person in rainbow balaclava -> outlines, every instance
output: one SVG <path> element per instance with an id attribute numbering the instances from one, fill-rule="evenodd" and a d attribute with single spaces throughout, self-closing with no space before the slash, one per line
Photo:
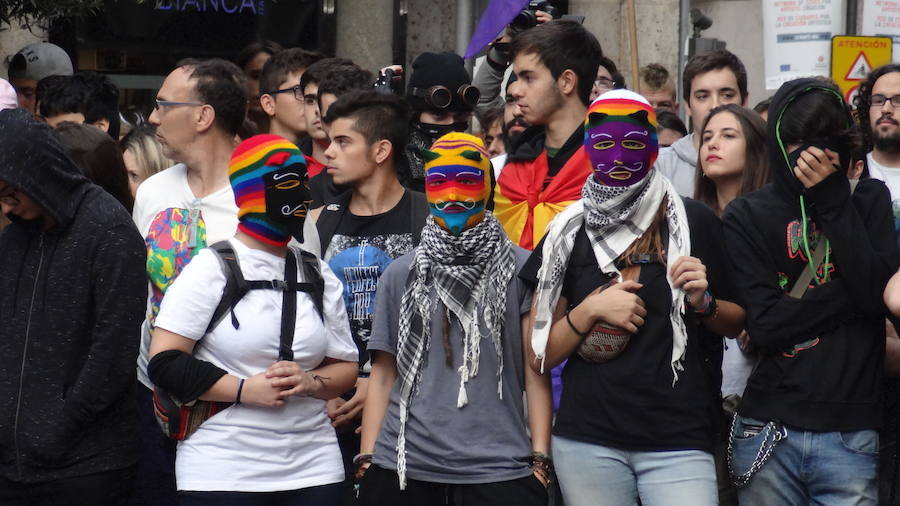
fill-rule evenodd
<path id="1" fill-rule="evenodd" d="M 323 284 L 321 315 L 312 297 L 300 292 L 295 300 L 294 330 L 289 353 L 281 351 L 283 325 L 283 289 L 299 289 L 285 283 L 287 266 L 296 265 L 298 285 L 316 281 L 304 278 L 300 253 L 287 243 L 302 230 L 310 200 L 306 164 L 298 147 L 277 135 L 258 135 L 245 140 L 235 149 L 229 164 L 229 176 L 239 211 L 239 226 L 234 238 L 199 252 L 165 293 L 151 342 L 148 373 L 153 383 L 186 404 L 198 400 L 217 402 L 220 412 L 202 422 L 192 433 L 178 442 L 175 471 L 181 504 L 199 505 L 232 504 L 252 491 L 261 504 L 337 504 L 341 497 L 344 468 L 337 439 L 326 412 L 326 402 L 350 389 L 356 379 L 358 353 L 347 322 L 342 285 L 323 260 L 318 262 Z M 226 288 L 226 271 L 218 255 L 234 254 L 245 281 L 269 281 L 272 288 L 253 288 L 237 300 L 231 311 L 232 315 L 207 329 Z"/>
<path id="2" fill-rule="evenodd" d="M 535 360 L 529 365 L 540 372 L 569 359 L 562 374 L 562 395 L 554 427 L 553 456 L 566 505 L 604 505 L 717 504 L 717 490 L 713 451 L 719 381 L 710 376 L 719 368 L 707 365 L 707 349 L 721 350 L 721 335 L 741 331 L 744 311 L 733 302 L 728 262 L 722 248 L 720 220 L 703 204 L 679 197 L 670 182 L 652 168 L 658 151 L 656 113 L 643 97 L 626 90 L 612 90 L 595 100 L 586 114 L 584 146 L 593 169 L 583 186 L 582 197 L 550 222 L 547 233 L 519 275 L 535 284 L 531 345 Z M 597 483 L 603 483 L 603 494 L 596 495 Z"/>
<path id="3" fill-rule="evenodd" d="M 361 476 L 360 499 L 362 505 L 401 505 L 440 504 L 448 494 L 461 494 L 463 504 L 546 505 L 550 466 L 549 449 L 551 415 L 549 381 L 527 367 L 522 330 L 530 309 L 530 290 L 514 275 L 527 257 L 526 251 L 512 244 L 492 212 L 484 210 L 490 193 L 490 159 L 480 138 L 465 133 L 448 133 L 422 153 L 425 161 L 425 188 L 430 210 L 418 249 L 394 261 L 382 275 L 377 294 L 375 321 L 368 349 L 373 352 L 373 366 L 363 418 L 361 454 L 355 459 Z M 526 392 L 531 441 L 527 435 L 522 392 Z"/>

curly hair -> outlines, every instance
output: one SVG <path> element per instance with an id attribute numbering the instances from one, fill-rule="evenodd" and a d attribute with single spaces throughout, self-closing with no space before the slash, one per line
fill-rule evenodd
<path id="1" fill-rule="evenodd" d="M 896 64 L 892 63 L 879 67 L 871 72 L 864 81 L 860 83 L 857 96 L 853 100 L 859 122 L 859 128 L 862 133 L 863 141 L 867 151 L 872 151 L 874 143 L 871 129 L 870 118 L 871 101 L 872 93 L 875 84 L 880 77 L 892 72 L 900 72 L 900 64 Z"/>

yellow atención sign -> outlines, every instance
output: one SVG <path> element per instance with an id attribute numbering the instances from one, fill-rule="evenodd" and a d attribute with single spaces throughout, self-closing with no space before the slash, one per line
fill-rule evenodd
<path id="1" fill-rule="evenodd" d="M 852 100 L 856 93 L 860 82 L 864 80 L 871 70 L 878 67 L 891 62 L 892 54 L 892 39 L 888 37 L 850 36 L 833 36 L 832 41 L 831 64 L 831 77 L 841 88 L 847 101 L 852 104 Z"/>

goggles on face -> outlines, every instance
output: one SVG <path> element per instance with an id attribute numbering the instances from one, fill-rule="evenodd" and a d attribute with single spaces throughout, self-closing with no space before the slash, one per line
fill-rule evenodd
<path id="1" fill-rule="evenodd" d="M 453 94 L 447 86 L 437 85 L 426 89 L 414 87 L 410 88 L 410 94 L 415 97 L 422 98 L 430 107 L 440 110 L 448 108 L 453 101 Z M 476 106 L 480 97 L 480 92 L 478 88 L 470 84 L 463 84 L 458 89 L 456 93 L 463 105 L 472 108 Z"/>

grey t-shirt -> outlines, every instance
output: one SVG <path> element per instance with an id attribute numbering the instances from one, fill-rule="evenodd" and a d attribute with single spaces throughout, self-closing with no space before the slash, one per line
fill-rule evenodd
<path id="1" fill-rule="evenodd" d="M 437 310 L 432 318 L 431 339 L 419 390 L 412 400 L 406 428 L 407 477 L 420 481 L 457 484 L 488 483 L 518 479 L 532 474 L 527 462 L 532 448 L 527 434 L 523 403 L 524 381 L 521 317 L 531 306 L 531 291 L 517 276 L 513 276 L 507 292 L 503 347 L 502 400 L 498 394 L 497 360 L 492 341 L 486 337 L 481 342 L 478 374 L 466 383 L 468 402 L 463 408 L 457 408 L 460 380 L 457 370 L 462 363 L 463 333 L 456 318 L 451 318 L 449 338 L 452 349 L 452 367 L 447 366 L 442 337 L 442 319 Z M 400 305 L 415 252 L 397 258 L 383 273 L 378 285 L 373 329 L 368 348 L 396 355 Z M 380 434 L 376 440 L 374 463 L 386 469 L 397 470 L 397 437 L 399 430 L 399 381 L 394 384 Z M 517 273 L 528 257 L 527 251 L 515 246 Z"/>

